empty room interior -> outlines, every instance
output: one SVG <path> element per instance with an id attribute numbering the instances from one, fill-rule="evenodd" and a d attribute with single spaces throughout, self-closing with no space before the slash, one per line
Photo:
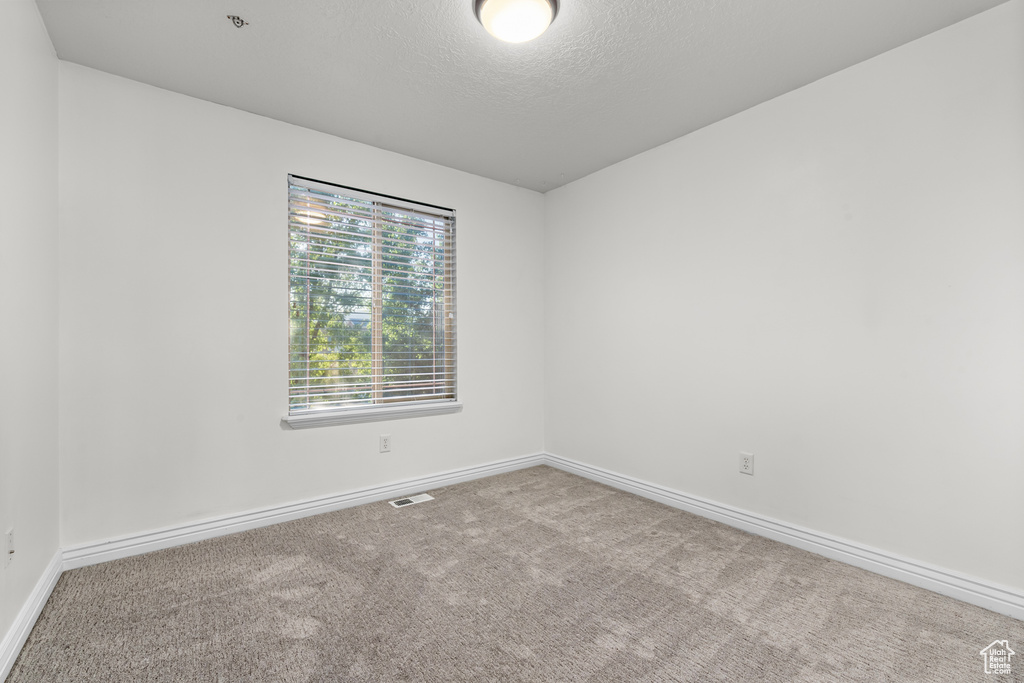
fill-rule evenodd
<path id="1" fill-rule="evenodd" d="M 1024 680 L 1024 0 L 524 1 L 543 21 L 537 36 L 501 34 L 508 0 L 245 0 L 0 0 L 0 10 L 0 618 L 0 681 L 673 681 Z"/>

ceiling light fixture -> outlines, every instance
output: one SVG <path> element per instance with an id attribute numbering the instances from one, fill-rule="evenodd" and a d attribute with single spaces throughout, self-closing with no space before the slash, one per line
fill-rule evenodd
<path id="1" fill-rule="evenodd" d="M 517 43 L 533 40 L 544 32 L 557 15 L 559 4 L 558 0 L 474 0 L 474 10 L 478 19 L 490 34 L 506 42 Z"/>

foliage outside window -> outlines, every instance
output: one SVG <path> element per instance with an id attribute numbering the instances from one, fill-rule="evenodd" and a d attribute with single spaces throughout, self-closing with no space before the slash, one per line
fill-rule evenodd
<path id="1" fill-rule="evenodd" d="M 449 403 L 456 401 L 455 286 L 454 211 L 289 175 L 289 416 L 357 411 L 410 404 Z"/>

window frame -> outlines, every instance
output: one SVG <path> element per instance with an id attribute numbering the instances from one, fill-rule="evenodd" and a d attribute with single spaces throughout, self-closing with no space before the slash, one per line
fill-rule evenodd
<path id="1" fill-rule="evenodd" d="M 289 301 L 288 380 L 288 406 L 282 422 L 293 429 L 316 427 L 456 413 L 463 409 L 458 397 L 457 352 L 455 209 L 439 206 L 337 184 L 293 174 L 288 174 L 288 297 Z M 293 322 L 292 307 L 295 276 L 293 250 L 295 239 L 293 203 L 297 192 L 292 188 L 302 188 L 309 192 L 373 204 L 373 218 L 369 221 L 372 246 L 372 274 L 370 318 L 371 393 L 373 402 L 341 406 L 314 407 L 312 403 L 295 411 L 292 401 L 294 352 L 291 328 Z M 421 399 L 410 396 L 387 399 L 382 396 L 387 386 L 383 345 L 384 282 L 382 275 L 384 260 L 382 242 L 392 235 L 395 224 L 382 217 L 386 212 L 398 215 L 403 211 L 443 216 L 443 284 L 440 293 L 434 295 L 433 303 L 440 297 L 444 344 L 440 354 L 435 346 L 431 348 L 435 358 L 443 357 L 442 375 L 451 379 L 435 380 L 452 397 Z M 346 253 L 346 258 L 355 258 L 353 253 Z M 308 317 L 304 327 L 311 327 Z M 351 271 L 338 269 L 347 274 Z"/>

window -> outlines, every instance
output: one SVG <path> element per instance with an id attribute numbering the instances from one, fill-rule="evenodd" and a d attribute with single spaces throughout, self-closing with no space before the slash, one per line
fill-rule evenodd
<path id="1" fill-rule="evenodd" d="M 458 411 L 456 388 L 455 243 L 455 211 L 289 175 L 289 411 L 286 420 L 293 428 Z"/>

